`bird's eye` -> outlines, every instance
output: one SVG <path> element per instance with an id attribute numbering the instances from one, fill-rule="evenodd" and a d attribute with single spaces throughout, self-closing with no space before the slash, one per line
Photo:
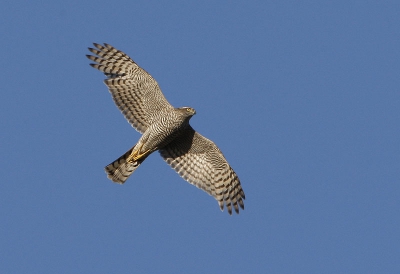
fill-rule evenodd
<path id="1" fill-rule="evenodd" d="M 189 112 L 192 110 L 189 108 L 185 109 Z"/>

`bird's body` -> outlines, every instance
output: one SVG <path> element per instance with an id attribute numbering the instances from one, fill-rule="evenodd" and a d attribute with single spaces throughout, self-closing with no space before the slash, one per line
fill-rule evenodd
<path id="1" fill-rule="evenodd" d="M 177 171 L 179 175 L 192 184 L 197 186 L 216 198 L 221 209 L 226 205 L 230 214 L 232 213 L 232 204 L 236 212 L 239 213 L 239 206 L 244 209 L 243 201 L 245 197 L 238 178 L 236 174 L 229 165 L 221 152 L 213 142 L 193 130 L 189 123 L 190 118 L 196 113 L 194 109 L 189 107 L 175 108 L 170 105 L 163 95 L 156 81 L 124 53 L 107 44 L 102 45 L 94 44 L 97 49 L 89 48 L 96 56 L 87 55 L 88 59 L 97 62 L 91 65 L 103 72 L 108 77 L 105 81 L 116 104 L 132 126 L 142 134 L 137 144 L 112 163 L 105 167 L 108 178 L 117 183 L 124 183 L 127 179 L 151 153 L 158 150 L 166 162 Z"/>
<path id="2" fill-rule="evenodd" d="M 122 156 L 106 167 L 108 178 L 117 183 L 124 183 L 127 179 L 151 153 L 164 147 L 167 145 L 184 131 L 189 125 L 189 120 L 196 112 L 191 108 L 178 108 L 167 111 L 160 111 L 158 118 L 154 118 L 150 125 L 143 134 L 135 146 Z M 170 119 L 164 119 L 167 115 Z"/>

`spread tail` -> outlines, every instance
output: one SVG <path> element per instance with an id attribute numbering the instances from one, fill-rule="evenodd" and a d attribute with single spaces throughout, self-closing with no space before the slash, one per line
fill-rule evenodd
<path id="1" fill-rule="evenodd" d="M 128 162 L 126 161 L 127 159 L 130 155 L 131 154 L 134 147 L 133 147 L 115 161 L 105 167 L 105 170 L 107 174 L 107 177 L 114 182 L 118 183 L 123 184 L 128 178 L 140 165 L 145 159 L 147 157 L 144 157 L 134 162 Z"/>

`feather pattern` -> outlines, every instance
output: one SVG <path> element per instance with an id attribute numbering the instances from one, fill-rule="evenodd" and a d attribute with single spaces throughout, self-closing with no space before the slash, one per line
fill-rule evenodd
<path id="1" fill-rule="evenodd" d="M 104 73 L 106 77 L 104 81 L 108 88 L 116 105 L 131 125 L 142 134 L 137 144 L 116 160 L 105 167 L 108 178 L 115 182 L 122 184 L 140 165 L 150 154 L 157 150 L 168 164 L 185 180 L 208 193 L 216 199 L 222 211 L 226 205 L 228 213 L 232 215 L 232 207 L 239 214 L 239 207 L 244 210 L 244 203 L 245 195 L 238 177 L 226 160 L 219 148 L 210 140 L 199 134 L 189 125 L 189 121 L 196 111 L 189 107 L 175 108 L 168 103 L 155 80 L 145 70 L 141 68 L 127 55 L 108 44 L 101 45 L 94 43 L 94 48 L 88 48 L 92 54 L 86 57 L 95 63 L 89 64 Z"/>

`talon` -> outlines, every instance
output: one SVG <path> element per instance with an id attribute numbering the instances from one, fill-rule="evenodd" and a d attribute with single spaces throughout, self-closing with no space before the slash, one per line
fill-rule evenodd
<path id="1" fill-rule="evenodd" d="M 151 150 L 148 150 L 142 153 L 139 153 L 139 152 L 143 146 L 143 144 L 142 144 L 139 149 L 135 150 L 135 148 L 129 157 L 128 156 L 127 162 L 135 162 L 142 158 L 142 157 L 147 156 L 150 151 Z"/>

